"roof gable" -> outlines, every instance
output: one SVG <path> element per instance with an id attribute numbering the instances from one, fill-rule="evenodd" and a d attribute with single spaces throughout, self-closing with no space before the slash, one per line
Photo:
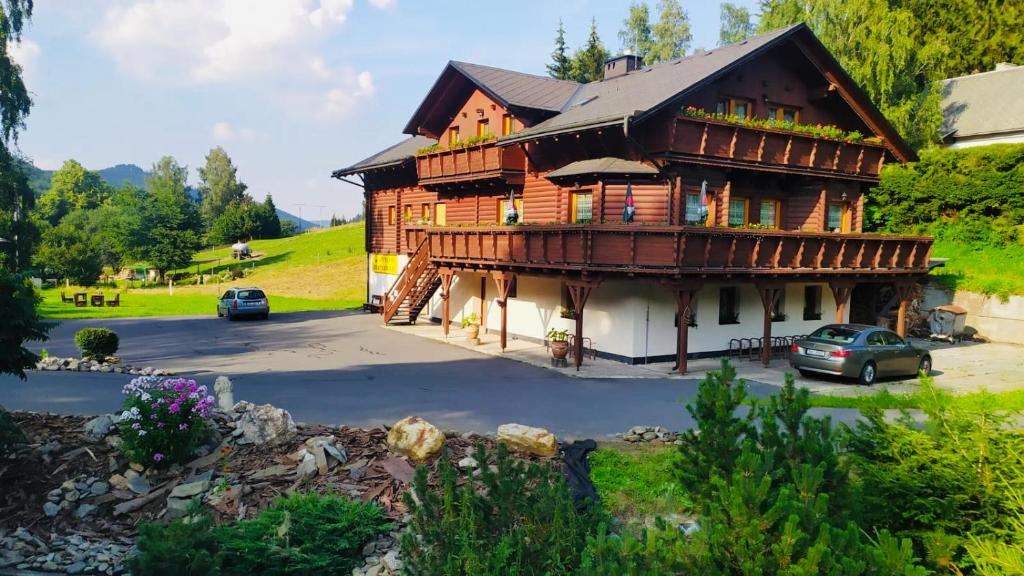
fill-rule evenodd
<path id="1" fill-rule="evenodd" d="M 404 132 L 411 135 L 424 134 L 437 138 L 450 118 L 450 112 L 460 107 L 474 90 L 478 89 L 503 107 L 520 115 L 530 116 L 539 119 L 558 113 L 566 102 L 579 87 L 578 83 L 486 66 L 454 61 L 450 61 L 442 72 L 405 127 Z"/>
<path id="2" fill-rule="evenodd" d="M 1024 81 L 1024 66 L 1016 66 L 944 80 L 942 106 L 944 117 L 943 133 L 952 133 L 952 139 L 1024 130 Z"/>

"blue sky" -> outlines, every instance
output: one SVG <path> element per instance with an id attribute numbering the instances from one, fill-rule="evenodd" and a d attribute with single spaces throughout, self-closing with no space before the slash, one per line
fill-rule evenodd
<path id="1" fill-rule="evenodd" d="M 40 167 L 55 168 L 71 157 L 94 169 L 131 162 L 147 168 L 168 153 L 191 168 L 191 182 L 210 148 L 221 144 L 239 167 L 239 176 L 258 199 L 271 192 L 279 208 L 305 216 L 353 215 L 361 209 L 361 190 L 329 178 L 330 170 L 350 164 L 404 138 L 400 131 L 447 61 L 453 58 L 543 75 L 559 18 L 565 22 L 570 48 L 584 43 L 592 16 L 607 47 L 619 50 L 618 32 L 629 2 L 586 0 L 496 2 L 389 0 L 47 0 L 37 2 L 33 21 L 16 53 L 35 103 L 18 145 Z M 713 47 L 717 42 L 719 26 L 718 1 L 683 1 L 694 35 L 693 47 Z M 755 11 L 756 0 L 737 1 Z"/>

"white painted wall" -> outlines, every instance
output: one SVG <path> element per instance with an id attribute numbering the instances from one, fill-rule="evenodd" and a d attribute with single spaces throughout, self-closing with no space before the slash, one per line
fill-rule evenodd
<path id="1" fill-rule="evenodd" d="M 372 264 L 372 254 L 367 254 L 368 285 L 369 293 L 367 297 L 368 303 L 373 295 L 383 295 L 393 284 L 398 279 L 398 274 L 381 274 L 373 271 Z M 398 256 L 398 273 L 402 272 L 408 263 L 409 257 L 403 253 Z"/>
<path id="2" fill-rule="evenodd" d="M 592 291 L 584 312 L 584 334 L 598 350 L 628 358 L 671 355 L 675 353 L 676 331 L 674 324 L 675 302 L 671 292 L 659 285 L 639 280 L 607 280 Z M 753 284 L 736 284 L 740 289 L 740 324 L 722 325 L 718 324 L 719 288 L 723 285 L 706 285 L 696 295 L 696 328 L 690 328 L 689 351 L 693 353 L 725 350 L 731 338 L 761 336 L 763 328 L 763 309 Z M 517 297 L 509 299 L 507 329 L 510 340 L 519 335 L 542 340 L 550 328 L 575 330 L 575 320 L 561 318 L 561 281 L 557 278 L 518 276 Z M 822 283 L 821 320 L 803 320 L 804 283 L 787 285 L 784 307 L 788 319 L 772 324 L 772 335 L 781 336 L 807 334 L 823 325 L 834 321 L 836 306 L 827 284 Z M 480 274 L 458 273 L 453 284 L 451 302 L 452 321 L 456 323 L 472 312 L 480 313 Z M 497 289 L 493 279 L 487 276 L 485 328 L 492 333 L 500 331 L 500 307 L 496 304 Z M 441 301 L 438 293 L 431 302 L 431 316 L 441 317 Z"/>
<path id="3" fill-rule="evenodd" d="M 1024 143 L 1024 132 L 1012 132 L 1004 134 L 970 137 L 956 140 L 950 144 L 942 146 L 955 149 L 962 148 L 966 148 L 996 144 Z"/>

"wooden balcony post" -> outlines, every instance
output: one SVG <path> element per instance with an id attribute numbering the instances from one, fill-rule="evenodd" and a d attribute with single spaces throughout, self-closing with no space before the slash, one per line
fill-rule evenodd
<path id="1" fill-rule="evenodd" d="M 845 313 L 846 307 L 851 295 L 853 287 L 853 283 L 847 282 L 830 282 L 829 286 L 832 292 L 836 305 L 835 323 L 845 323 Z"/>
<path id="2" fill-rule="evenodd" d="M 895 282 L 895 287 L 899 301 L 896 331 L 899 336 L 906 337 L 906 313 L 913 294 L 914 282 Z"/>
<path id="3" fill-rule="evenodd" d="M 757 289 L 762 302 L 764 311 L 763 326 L 763 336 L 761 348 L 761 354 L 763 366 L 768 367 L 770 362 L 772 347 L 771 325 L 773 312 L 785 288 L 785 284 L 758 284 Z"/>
<path id="4" fill-rule="evenodd" d="M 492 276 L 496 283 L 498 291 L 498 304 L 501 310 L 500 335 L 500 347 L 503 352 L 505 350 L 507 341 L 507 303 L 508 295 L 515 280 L 516 276 L 514 273 L 501 271 L 493 271 Z"/>
<path id="5" fill-rule="evenodd" d="M 673 282 L 669 286 L 673 293 L 677 304 L 677 356 L 675 369 L 682 375 L 687 373 L 688 339 L 688 331 L 690 319 L 692 315 L 692 308 L 695 296 L 700 287 L 698 282 Z"/>
<path id="6" fill-rule="evenodd" d="M 574 348 L 573 352 L 576 370 L 578 371 L 582 362 L 583 344 L 583 311 L 592 289 L 600 283 L 600 280 L 587 279 L 582 278 L 576 279 L 566 280 L 565 284 L 569 292 L 573 304 L 576 324 L 575 329 Z"/>
<path id="7" fill-rule="evenodd" d="M 441 293 L 443 313 L 442 321 L 444 333 L 446 337 L 449 335 L 450 323 L 450 290 L 452 282 L 454 278 L 454 271 L 449 268 L 439 268 L 439 274 L 441 281 Z"/>

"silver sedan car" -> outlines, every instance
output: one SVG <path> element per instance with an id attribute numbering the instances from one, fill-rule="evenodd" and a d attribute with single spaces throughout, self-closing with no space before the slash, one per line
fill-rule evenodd
<path id="1" fill-rule="evenodd" d="M 270 310 L 269 301 L 266 295 L 260 288 L 232 288 L 226 291 L 219 299 L 217 303 L 217 317 L 227 316 L 230 321 L 245 316 L 265 319 L 269 317 Z"/>
<path id="2" fill-rule="evenodd" d="M 872 326 L 853 324 L 834 324 L 822 327 L 807 337 L 796 341 L 790 349 L 790 365 L 798 370 L 803 376 L 810 376 L 815 373 L 854 378 L 864 385 L 871 385 L 878 377 L 915 375 L 920 372 L 931 373 L 932 361 L 927 351 L 913 346 L 910 342 L 888 329 Z"/>

